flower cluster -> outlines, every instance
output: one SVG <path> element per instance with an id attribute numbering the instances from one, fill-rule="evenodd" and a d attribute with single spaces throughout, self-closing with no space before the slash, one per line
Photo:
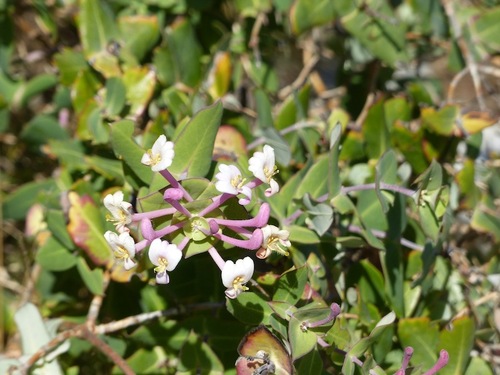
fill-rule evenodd
<path id="1" fill-rule="evenodd" d="M 268 224 L 270 209 L 268 203 L 262 203 L 256 216 L 248 219 L 234 219 L 223 217 L 219 208 L 232 197 L 238 197 L 238 203 L 243 206 L 248 205 L 252 199 L 252 190 L 263 184 L 270 186 L 264 191 L 267 197 L 279 192 L 279 185 L 273 177 L 278 172 L 275 162 L 274 149 L 268 145 L 263 146 L 263 152 L 256 152 L 249 160 L 249 170 L 254 176 L 247 181 L 236 165 L 220 164 L 214 182 L 215 187 L 219 194 L 210 198 L 209 203 L 200 210 L 191 212 L 189 207 L 195 207 L 195 200 L 174 177 L 167 169 L 172 163 L 175 155 L 174 144 L 161 135 L 147 152 L 142 157 L 141 162 L 162 175 L 170 183 L 163 195 L 165 208 L 141 213 L 132 213 L 132 205 L 124 200 L 124 195 L 121 191 L 105 196 L 103 203 L 110 213 L 107 217 L 108 221 L 113 222 L 118 233 L 108 231 L 104 235 L 116 260 L 122 262 L 125 269 L 132 269 L 136 264 L 135 258 L 148 247 L 148 258 L 155 267 L 156 280 L 157 284 L 168 284 L 170 279 L 168 273 L 174 270 L 183 257 L 183 253 L 190 241 L 201 242 L 212 240 L 219 240 L 240 248 L 256 251 L 256 257 L 263 259 L 269 256 L 273 251 L 285 256 L 289 255 L 288 249 L 291 245 L 289 239 L 289 232 Z M 211 245 L 207 251 L 220 269 L 223 286 L 227 288 L 225 293 L 228 298 L 235 298 L 249 287 L 244 285 L 249 282 L 254 272 L 254 261 L 249 257 L 232 261 L 224 261 L 216 248 Z M 129 228 L 131 224 L 137 224 L 143 239 L 138 242 L 134 241 Z M 152 221 L 157 218 L 166 218 L 169 225 L 155 230 Z M 177 244 L 171 243 L 165 238 L 178 233 L 183 234 Z M 237 237 L 227 235 L 228 230 Z"/>

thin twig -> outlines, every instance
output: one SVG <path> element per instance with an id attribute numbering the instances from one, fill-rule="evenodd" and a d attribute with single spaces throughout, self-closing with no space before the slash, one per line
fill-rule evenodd
<path id="1" fill-rule="evenodd" d="M 307 78 L 316 65 L 319 60 L 319 56 L 315 53 L 306 63 L 301 71 L 295 80 L 289 85 L 280 90 L 278 94 L 279 99 L 282 100 L 286 99 L 292 92 L 298 90 L 305 82 Z"/>
<path id="2" fill-rule="evenodd" d="M 367 96 L 365 103 L 361 112 L 355 122 L 355 129 L 357 130 L 361 129 L 362 125 L 364 122 L 368 114 L 368 112 L 371 107 L 374 103 L 375 101 L 375 97 L 376 97 L 374 93 L 369 93 Z"/>
<path id="3" fill-rule="evenodd" d="M 106 343 L 102 340 L 96 335 L 91 332 L 87 329 L 82 330 L 82 337 L 92 344 L 97 348 L 105 355 L 112 360 L 112 362 L 116 365 L 122 370 L 125 375 L 134 375 L 135 373 L 129 366 L 123 358 Z"/>
<path id="4" fill-rule="evenodd" d="M 117 331 L 131 326 L 140 324 L 144 322 L 162 317 L 174 316 L 186 312 L 205 310 L 219 308 L 225 304 L 221 302 L 208 302 L 188 306 L 185 308 L 174 308 L 145 313 L 125 318 L 121 320 L 90 327 L 85 323 L 64 331 L 60 333 L 28 358 L 29 359 L 16 369 L 22 375 L 26 375 L 35 363 L 52 351 L 69 338 L 77 337 L 87 340 L 93 344 L 106 355 L 125 372 L 125 367 L 119 365 L 121 359 L 125 364 L 125 361 L 109 351 L 106 344 L 96 336 Z M 128 373 L 133 375 L 133 372 Z"/>
<path id="5" fill-rule="evenodd" d="M 100 295 L 95 295 L 92 300 L 90 304 L 89 310 L 87 315 L 86 324 L 89 329 L 95 326 L 96 321 L 101 308 L 105 292 L 107 289 L 111 276 L 111 270 L 106 269 L 103 274 L 103 293 Z"/>
<path id="6" fill-rule="evenodd" d="M 386 190 L 396 192 L 412 198 L 416 195 L 416 191 L 396 185 L 392 184 L 380 183 L 378 188 L 381 190 Z M 347 187 L 341 187 L 341 193 L 346 194 L 356 191 L 367 190 L 372 190 L 376 189 L 376 183 L 371 183 L 369 184 L 359 185 Z"/>
<path id="7" fill-rule="evenodd" d="M 423 251 L 424 247 L 409 240 L 402 238 L 400 240 L 400 244 L 410 249 L 418 251 Z M 376 237 L 381 239 L 385 239 L 387 235 L 386 234 L 385 232 L 379 230 L 371 229 L 370 228 L 370 232 Z M 348 231 L 350 232 L 362 234 L 363 230 L 361 227 L 355 225 L 349 225 L 348 227 Z"/>
<path id="8" fill-rule="evenodd" d="M 262 12 L 258 14 L 254 24 L 252 28 L 251 34 L 248 46 L 252 48 L 255 59 L 257 65 L 261 64 L 262 59 L 259 47 L 259 42 L 260 38 L 259 36 L 262 26 L 267 20 L 267 15 Z"/>
<path id="9" fill-rule="evenodd" d="M 465 68 L 455 75 L 449 85 L 447 93 L 447 102 L 451 104 L 454 100 L 454 96 L 455 90 L 459 83 L 469 72 L 469 68 L 465 66 Z"/>
<path id="10" fill-rule="evenodd" d="M 473 302 L 472 304 L 475 308 L 483 304 L 491 301 L 495 302 L 500 300 L 500 293 L 496 291 L 493 291 L 481 297 Z M 465 307 L 456 314 L 452 319 L 452 321 L 453 321 L 459 318 L 468 314 L 470 310 L 470 307 Z"/>

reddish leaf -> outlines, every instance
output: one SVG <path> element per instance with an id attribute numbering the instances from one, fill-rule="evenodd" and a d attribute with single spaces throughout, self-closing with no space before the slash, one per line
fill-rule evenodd
<path id="1" fill-rule="evenodd" d="M 75 192 L 70 192 L 68 197 L 70 202 L 68 231 L 72 239 L 76 245 L 84 250 L 92 261 L 97 265 L 109 265 L 112 261 L 112 255 L 109 246 L 103 236 L 105 229 L 102 215 L 99 209 L 90 196 L 86 195 L 80 196 Z"/>
<path id="2" fill-rule="evenodd" d="M 293 367 L 290 355 L 280 340 L 264 326 L 261 325 L 247 333 L 240 343 L 238 350 L 240 356 L 236 363 L 237 375 L 244 375 L 256 373 L 258 368 L 259 374 L 275 374 L 282 375 L 293 374 Z"/>

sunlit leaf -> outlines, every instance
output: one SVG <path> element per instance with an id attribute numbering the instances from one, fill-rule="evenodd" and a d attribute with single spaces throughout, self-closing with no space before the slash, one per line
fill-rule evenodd
<path id="1" fill-rule="evenodd" d="M 454 375 L 463 374 L 470 359 L 470 352 L 474 344 L 475 332 L 475 324 L 473 319 L 469 317 L 463 317 L 455 319 L 453 322 L 451 330 L 444 329 L 440 334 L 438 347 L 447 351 L 449 355 L 449 363 L 440 371 L 440 375 Z"/>
<path id="2" fill-rule="evenodd" d="M 206 175 L 211 165 L 215 139 L 220 123 L 223 109 L 222 104 L 219 102 L 198 112 L 184 128 L 174 141 L 175 157 L 169 171 L 181 178 L 191 177 L 202 177 Z"/>
<path id="3" fill-rule="evenodd" d="M 89 58 L 100 51 L 104 51 L 111 40 L 117 37 L 117 31 L 113 14 L 110 7 L 107 2 L 100 0 L 79 0 L 80 9 L 79 18 L 79 32 L 85 56 Z"/>

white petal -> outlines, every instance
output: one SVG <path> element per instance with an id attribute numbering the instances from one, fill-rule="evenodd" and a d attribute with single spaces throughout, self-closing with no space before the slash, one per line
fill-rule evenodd
<path id="1" fill-rule="evenodd" d="M 236 195 L 238 194 L 238 190 L 234 188 L 232 184 L 229 181 L 225 180 L 218 180 L 220 181 L 216 182 L 215 186 L 218 191 L 222 193 L 226 193 Z"/>
<path id="2" fill-rule="evenodd" d="M 125 260 L 123 265 L 126 270 L 130 270 L 132 268 L 136 266 L 136 263 L 130 258 L 125 259 Z"/>
<path id="3" fill-rule="evenodd" d="M 149 154 L 150 153 L 144 153 L 141 159 L 141 163 L 145 165 L 151 165 L 151 158 Z"/>
<path id="4" fill-rule="evenodd" d="M 261 152 L 255 152 L 253 156 L 249 159 L 249 165 L 248 169 L 252 172 L 255 177 L 259 179 L 263 182 L 267 182 L 267 179 L 264 172 L 265 157 L 263 153 Z"/>
<path id="5" fill-rule="evenodd" d="M 234 288 L 228 288 L 227 290 L 226 288 L 225 294 L 228 298 L 233 299 L 234 299 L 241 293 L 239 292 L 238 294 Z"/>
<path id="6" fill-rule="evenodd" d="M 160 135 L 154 143 L 151 150 L 153 155 L 158 154 L 160 154 L 162 149 L 166 143 L 167 141 L 166 136 L 162 134 L 163 135 Z"/>
<path id="7" fill-rule="evenodd" d="M 266 165 L 271 170 L 274 168 L 275 164 L 275 157 L 274 150 L 271 146 L 267 145 L 266 144 L 263 148 L 263 153 L 265 157 L 265 161 Z"/>
<path id="8" fill-rule="evenodd" d="M 162 257 L 166 258 L 166 247 L 168 246 L 168 242 L 167 241 L 163 241 L 159 238 L 155 238 L 151 243 L 148 253 L 149 258 L 152 263 L 156 266 L 157 266 L 161 263 L 159 263 L 159 258 Z"/>
<path id="9" fill-rule="evenodd" d="M 249 257 L 246 257 L 242 260 L 241 265 L 241 274 L 245 280 L 241 283 L 243 284 L 247 282 L 252 278 L 254 271 L 254 264 L 253 260 Z M 240 261 L 239 259 L 238 262 Z"/>
<path id="10" fill-rule="evenodd" d="M 104 236 L 106 240 L 111 247 L 113 247 L 118 240 L 118 235 L 115 233 L 111 231 L 106 231 L 108 232 L 105 232 Z"/>
<path id="11" fill-rule="evenodd" d="M 236 271 L 234 262 L 231 261 L 231 260 L 227 260 L 229 261 L 226 261 L 221 274 L 223 285 L 227 287 L 228 288 L 232 288 L 234 279 L 238 275 L 234 272 Z"/>
<path id="12" fill-rule="evenodd" d="M 265 194 L 268 198 L 269 197 L 273 195 L 279 191 L 279 184 L 273 179 L 271 179 L 269 183 L 270 183 L 270 188 L 266 189 Z"/>
<path id="13" fill-rule="evenodd" d="M 174 244 L 169 244 L 166 248 L 166 254 L 167 254 L 166 258 L 168 262 L 168 266 L 166 268 L 167 271 L 171 271 L 174 270 L 180 261 L 182 257 L 182 251 Z"/>
<path id="14" fill-rule="evenodd" d="M 133 258 L 135 257 L 135 243 L 133 238 L 132 238 L 128 232 L 123 232 L 125 233 L 121 233 L 118 237 L 118 241 L 128 252 L 130 257 Z"/>
<path id="15" fill-rule="evenodd" d="M 168 284 L 169 282 L 169 276 L 167 272 L 156 273 L 156 280 L 157 284 Z"/>

